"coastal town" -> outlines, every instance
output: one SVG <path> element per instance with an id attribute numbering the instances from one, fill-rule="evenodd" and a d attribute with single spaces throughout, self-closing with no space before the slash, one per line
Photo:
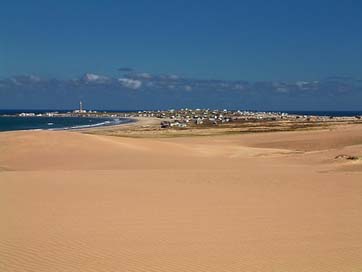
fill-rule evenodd
<path id="1" fill-rule="evenodd" d="M 16 113 L 15 116 L 22 117 L 67 117 L 118 118 L 126 118 L 130 119 L 147 118 L 159 119 L 159 126 L 162 130 L 171 128 L 180 129 L 200 127 L 223 127 L 233 125 L 249 123 L 274 122 L 282 121 L 286 122 L 313 123 L 348 122 L 357 122 L 361 120 L 361 116 L 350 116 L 342 117 L 307 115 L 305 114 L 293 114 L 282 112 L 252 111 L 244 110 L 212 109 L 191 109 L 187 108 L 181 109 L 157 110 L 129 111 L 104 111 L 88 110 L 84 109 L 82 101 L 80 101 L 78 109 L 71 111 L 57 111 L 41 112 L 37 113 L 33 112 Z"/>

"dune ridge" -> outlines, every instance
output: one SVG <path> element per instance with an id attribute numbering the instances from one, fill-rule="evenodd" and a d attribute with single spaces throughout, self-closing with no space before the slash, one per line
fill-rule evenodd
<path id="1" fill-rule="evenodd" d="M 0 133 L 0 213 L 2 217 L 0 228 L 0 270 L 5 272 L 22 271 L 171 271 L 332 271 L 362 271 L 362 163 L 336 159 L 339 154 L 362 155 L 362 126 L 351 125 L 327 131 L 267 133 L 228 136 L 138 139 L 85 134 L 77 132 L 47 131 L 12 132 Z"/>

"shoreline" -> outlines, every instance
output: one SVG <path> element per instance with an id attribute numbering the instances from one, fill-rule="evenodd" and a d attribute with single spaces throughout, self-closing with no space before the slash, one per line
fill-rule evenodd
<path id="1" fill-rule="evenodd" d="M 117 118 L 92 117 L 80 117 L 78 118 L 90 119 L 98 119 L 98 118 L 102 120 L 102 122 L 90 124 L 84 124 L 60 127 L 54 127 L 50 126 L 46 128 L 33 128 L 19 129 L 1 130 L 0 133 L 2 132 L 21 131 L 36 131 L 40 130 L 49 131 L 80 131 L 84 130 L 101 128 L 106 127 L 117 127 L 117 126 L 129 124 L 136 121 L 132 118 L 123 117 Z M 72 116 L 66 117 L 62 116 L 44 117 L 46 116 L 38 117 L 34 116 L 36 117 L 29 117 L 32 118 L 51 118 L 56 120 L 56 118 L 77 118 Z M 20 118 L 16 116 L 0 116 L 0 118 L 4 117 L 9 118 Z M 123 121 L 119 122 L 118 121 L 116 121 L 121 119 Z M 20 117 L 23 118 L 27 118 L 25 117 Z"/>
<path id="2" fill-rule="evenodd" d="M 97 127 L 93 128 L 88 128 L 80 129 L 78 130 L 84 132 L 103 131 L 118 129 L 129 128 L 145 127 L 154 126 L 158 125 L 160 121 L 156 118 L 140 117 L 122 117 L 122 118 L 130 120 L 130 122 L 120 124 L 104 126 Z"/>

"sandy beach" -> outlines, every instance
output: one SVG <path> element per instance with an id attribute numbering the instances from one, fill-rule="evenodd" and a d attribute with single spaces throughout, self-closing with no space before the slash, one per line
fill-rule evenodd
<path id="1" fill-rule="evenodd" d="M 158 271 L 219 272 L 244 271 L 347 272 L 362 271 L 362 125 L 347 125 L 323 130 L 195 137 L 149 138 L 118 137 L 98 134 L 86 134 L 76 131 L 30 131 L 0 133 L 0 272 L 102 271 Z"/>

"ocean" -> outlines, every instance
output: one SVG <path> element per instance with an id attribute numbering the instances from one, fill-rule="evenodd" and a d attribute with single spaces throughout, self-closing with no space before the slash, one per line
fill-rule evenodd
<path id="1" fill-rule="evenodd" d="M 0 131 L 30 130 L 65 130 L 92 127 L 105 126 L 122 124 L 132 122 L 130 119 L 124 118 L 103 118 L 81 117 L 35 117 L 1 116 L 0 119 Z M 27 110 L 0 110 L 0 115 L 13 115 L 21 113 L 29 113 L 29 112 L 37 114 L 40 113 L 50 112 L 52 111 L 39 110 L 41 111 Z"/>

